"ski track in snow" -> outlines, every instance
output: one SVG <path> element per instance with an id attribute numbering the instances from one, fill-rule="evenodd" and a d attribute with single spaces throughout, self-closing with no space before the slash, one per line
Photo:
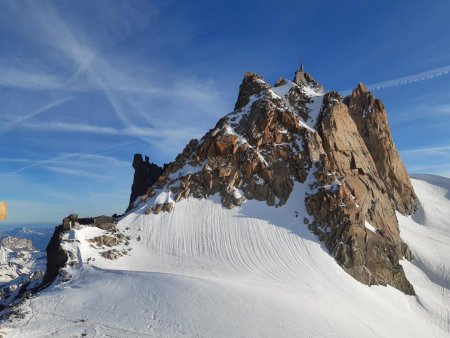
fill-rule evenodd
<path id="1" fill-rule="evenodd" d="M 306 185 L 297 184 L 287 204 L 279 208 L 267 207 L 264 202 L 249 201 L 231 210 L 224 209 L 216 197 L 207 200 L 187 199 L 176 203 L 173 212 L 149 216 L 133 213 L 124 218 L 117 226 L 131 237 L 132 252 L 114 262 L 104 259 L 86 244 L 86 238 L 96 231 L 80 230 L 76 235 L 80 242 L 81 268 L 68 283 L 51 287 L 29 301 L 30 312 L 25 320 L 3 329 L 11 337 L 81 336 L 148 337 L 396 337 L 450 337 L 449 318 L 450 290 L 450 206 L 449 195 L 450 179 L 424 176 L 412 180 L 422 205 L 421 212 L 407 217 L 398 214 L 402 236 L 416 256 L 413 262 L 401 261 L 417 293 L 416 297 L 407 296 L 392 287 L 368 286 L 359 283 L 341 269 L 319 241 L 308 231 L 302 220 L 306 213 L 303 203 Z M 90 256 L 95 258 L 94 263 L 85 264 Z"/>

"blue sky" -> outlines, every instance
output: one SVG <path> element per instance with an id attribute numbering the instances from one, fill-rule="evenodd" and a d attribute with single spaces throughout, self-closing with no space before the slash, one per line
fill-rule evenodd
<path id="1" fill-rule="evenodd" d="M 235 1 L 0 1 L 0 199 L 9 202 L 9 223 L 55 223 L 70 212 L 86 215 L 121 213 L 127 205 L 133 172 L 130 162 L 135 152 L 143 153 L 159 164 L 171 161 L 191 138 L 200 137 L 224 115 L 233 109 L 242 75 L 249 70 L 262 75 L 272 84 L 280 76 L 291 78 L 302 59 L 307 70 L 328 89 L 346 92 L 360 81 L 368 85 L 385 104 L 396 144 L 410 173 L 434 173 L 450 177 L 450 30 L 448 26 L 449 1 L 307 1 Z"/>

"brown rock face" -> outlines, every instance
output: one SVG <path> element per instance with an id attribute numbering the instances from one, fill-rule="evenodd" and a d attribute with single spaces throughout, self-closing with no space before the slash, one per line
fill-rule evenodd
<path id="1" fill-rule="evenodd" d="M 343 101 L 348 105 L 350 114 L 354 121 L 373 159 L 377 169 L 379 177 L 385 183 L 387 193 L 394 204 L 397 210 L 404 214 L 410 214 L 416 211 L 418 206 L 418 201 L 411 184 L 410 179 L 394 145 L 383 103 L 374 97 L 361 82 L 348 98 Z"/>
<path id="2" fill-rule="evenodd" d="M 325 95 L 323 112 L 318 122 L 318 130 L 325 153 L 321 160 L 319 170 L 318 181 L 322 186 L 331 184 L 329 173 L 334 171 L 338 178 L 342 178 L 338 190 L 321 190 L 317 196 L 311 196 L 309 212 L 315 216 L 316 228 L 312 227 L 313 231 L 319 234 L 320 227 L 326 226 L 326 235 L 321 236 L 330 251 L 346 271 L 357 279 L 367 284 L 391 284 L 408 294 L 414 294 L 414 289 L 406 278 L 402 268 L 398 262 L 404 255 L 404 244 L 400 238 L 398 224 L 385 182 L 379 177 L 377 168 L 367 147 L 345 105 L 336 93 L 330 93 Z M 376 229 L 376 233 L 365 227 L 366 221 Z M 325 212 L 327 208 L 334 208 L 335 212 L 331 215 Z M 320 199 L 325 200 L 321 204 Z"/>
<path id="3" fill-rule="evenodd" d="M 273 88 L 259 76 L 252 73 L 245 74 L 234 111 L 224 117 L 199 140 L 191 140 L 175 161 L 165 166 L 161 176 L 141 197 L 138 204 L 145 205 L 147 213 L 170 212 L 177 202 L 188 197 L 203 198 L 219 193 L 223 206 L 231 208 L 251 199 L 264 201 L 270 206 L 281 206 L 288 201 L 296 181 L 304 185 L 307 177 L 315 177 L 305 200 L 297 202 L 306 205 L 307 215 L 300 215 L 308 226 L 324 243 L 339 265 L 356 279 L 366 284 L 392 285 L 408 294 L 414 294 L 414 289 L 406 278 L 399 261 L 403 256 L 412 259 L 410 251 L 400 238 L 395 209 L 407 214 L 414 211 L 417 201 L 405 169 L 393 144 L 383 105 L 361 86 L 344 100 L 335 92 L 325 93 L 320 85 L 302 68 L 296 72 L 294 82 L 280 79 Z"/>
<path id="4" fill-rule="evenodd" d="M 244 76 L 244 78 L 241 85 L 240 85 L 238 98 L 236 103 L 234 109 L 237 110 L 242 108 L 248 104 L 251 96 L 258 94 L 264 90 L 268 88 L 268 85 L 263 81 L 261 77 L 251 72 L 247 72 Z"/>

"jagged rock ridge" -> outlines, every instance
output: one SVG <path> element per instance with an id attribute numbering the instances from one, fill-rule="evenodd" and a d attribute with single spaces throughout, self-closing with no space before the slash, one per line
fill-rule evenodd
<path id="1" fill-rule="evenodd" d="M 403 164 L 393 143 L 383 104 L 360 84 L 349 97 L 343 98 L 336 92 L 325 92 L 320 84 L 302 69 L 296 72 L 294 82 L 280 78 L 273 87 L 256 74 L 246 73 L 242 82 L 234 111 L 219 120 L 216 126 L 204 135 L 201 140 L 191 140 L 175 161 L 165 166 L 155 183 L 129 207 L 145 206 L 147 213 L 170 212 L 176 202 L 187 197 L 204 198 L 219 193 L 223 205 L 228 208 L 237 206 L 247 199 L 257 199 L 275 207 L 283 205 L 289 197 L 296 183 L 304 183 L 309 174 L 315 177 L 306 200 L 297 203 L 306 203 L 308 214 L 303 216 L 305 224 L 321 239 L 343 269 L 360 281 L 367 284 L 389 284 L 409 294 L 414 294 L 414 289 L 406 278 L 399 261 L 402 257 L 412 258 L 410 251 L 400 238 L 395 209 L 405 214 L 416 211 L 418 202 Z"/>

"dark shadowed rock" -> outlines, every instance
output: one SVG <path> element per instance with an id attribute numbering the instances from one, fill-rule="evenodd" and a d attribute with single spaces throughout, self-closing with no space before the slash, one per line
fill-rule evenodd
<path id="1" fill-rule="evenodd" d="M 70 230 L 74 223 L 79 221 L 77 215 L 73 214 L 63 219 L 63 223 L 56 227 L 53 235 L 46 249 L 47 257 L 47 265 L 46 270 L 41 287 L 42 288 L 46 287 L 52 283 L 58 276 L 60 271 L 65 265 L 68 260 L 68 255 L 66 251 L 62 248 L 62 239 L 65 232 Z"/>
<path id="2" fill-rule="evenodd" d="M 127 212 L 133 208 L 132 206 L 137 198 L 145 193 L 149 187 L 153 185 L 156 180 L 158 179 L 162 172 L 162 168 L 155 164 L 149 162 L 149 157 L 146 156 L 144 161 L 141 154 L 135 154 L 132 165 L 135 171 L 134 176 L 129 204 L 129 205 L 126 211 Z"/>

